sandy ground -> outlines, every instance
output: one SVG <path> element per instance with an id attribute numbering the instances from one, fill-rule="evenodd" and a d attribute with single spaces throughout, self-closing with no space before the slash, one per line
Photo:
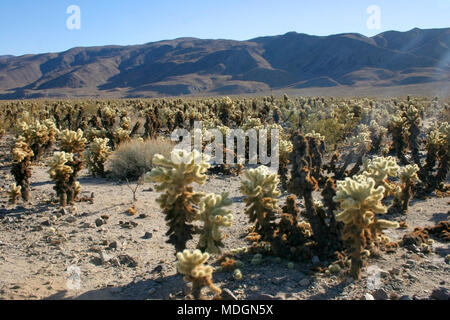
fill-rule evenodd
<path id="1" fill-rule="evenodd" d="M 88 171 L 83 171 L 79 180 L 85 197 L 94 193 L 94 202 L 78 202 L 75 207 L 68 207 L 63 211 L 49 201 L 53 193 L 53 184 L 44 165 L 34 165 L 32 177 L 32 204 L 9 205 L 4 191 L 0 201 L 0 299 L 183 299 L 185 286 L 181 275 L 176 274 L 174 248 L 166 242 L 164 217 L 155 201 L 159 194 L 154 191 L 154 185 L 148 183 L 138 189 L 136 206 L 137 214 L 131 217 L 126 211 L 133 203 L 131 190 L 124 184 L 105 179 L 88 177 Z M 368 292 L 377 299 L 392 298 L 412 299 L 447 298 L 450 288 L 450 265 L 445 262 L 445 256 L 450 253 L 449 244 L 436 241 L 432 253 L 426 254 L 401 248 L 394 253 L 370 260 L 369 270 L 378 270 L 379 277 L 372 278 L 365 269 L 362 280 L 354 281 L 344 273 L 329 276 L 311 271 L 312 261 L 295 262 L 293 270 L 288 268 L 288 261 L 277 262 L 274 257 L 264 257 L 262 265 L 250 265 L 251 255 L 240 257 L 244 264 L 242 268 L 243 280 L 233 280 L 232 272 L 214 272 L 214 283 L 230 290 L 238 299 L 363 299 Z M 209 176 L 205 185 L 196 189 L 217 193 L 228 191 L 233 201 L 234 222 L 232 227 L 227 229 L 224 252 L 249 244 L 245 239 L 249 225 L 239 189 L 240 177 Z M 406 221 L 409 226 L 408 230 L 398 229 L 385 232 L 393 239 L 398 239 L 416 226 L 428 226 L 449 218 L 449 198 L 434 197 L 423 201 L 413 200 L 408 214 L 392 218 Z M 0 188 L 6 190 L 13 181 L 7 156 L 0 159 Z M 106 224 L 97 226 L 95 221 L 105 215 L 109 217 Z M 7 139 L 0 141 L 2 154 L 6 149 Z M 188 243 L 188 248 L 194 248 L 197 238 Z M 216 257 L 211 257 L 209 262 L 217 266 Z M 314 261 L 327 266 L 331 261 Z M 369 285 L 374 278 L 377 282 L 373 288 Z M 284 204 L 285 193 L 280 201 L 280 205 Z"/>

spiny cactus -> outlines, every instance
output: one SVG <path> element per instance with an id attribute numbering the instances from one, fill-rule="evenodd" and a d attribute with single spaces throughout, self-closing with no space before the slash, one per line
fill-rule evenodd
<path id="1" fill-rule="evenodd" d="M 203 253 L 199 250 L 189 251 L 191 250 L 185 250 L 182 252 L 177 252 L 177 270 L 179 273 L 184 275 L 184 281 L 192 283 L 192 296 L 196 299 L 201 299 L 202 297 L 201 291 L 204 287 L 208 287 L 210 289 L 217 295 L 221 293 L 221 289 L 214 285 L 212 281 L 213 268 L 204 264 L 209 258 L 209 253 Z"/>
<path id="2" fill-rule="evenodd" d="M 105 163 L 108 157 L 111 153 L 108 143 L 109 139 L 105 138 L 104 139 L 100 138 L 94 138 L 94 140 L 89 144 L 87 149 L 85 153 L 85 157 L 87 166 L 91 173 L 95 176 L 99 176 L 104 177 L 105 175 Z"/>
<path id="3" fill-rule="evenodd" d="M 288 174 L 288 167 L 290 155 L 293 151 L 293 147 L 292 142 L 284 140 L 280 140 L 279 145 L 279 163 L 278 174 L 279 174 L 282 187 L 285 191 L 287 188 L 288 178 L 287 174 Z"/>
<path id="4" fill-rule="evenodd" d="M 376 187 L 383 186 L 385 190 L 385 196 L 387 196 L 394 193 L 395 189 L 395 185 L 387 179 L 390 177 L 397 177 L 400 168 L 397 163 L 396 159 L 393 157 L 381 157 L 377 156 L 372 159 L 367 158 L 363 159 L 363 170 L 362 174 L 369 178 L 373 178 L 376 184 Z"/>
<path id="5" fill-rule="evenodd" d="M 19 135 L 24 137 L 26 142 L 28 143 L 34 155 L 32 160 L 36 160 L 41 158 L 42 154 L 47 150 L 54 144 L 57 133 L 58 135 L 58 130 L 55 124 L 49 119 L 41 122 L 37 120 L 29 125 L 25 121 L 19 122 L 18 127 Z"/>
<path id="6" fill-rule="evenodd" d="M 192 152 L 188 152 L 178 149 L 171 151 L 171 159 L 167 159 L 163 156 L 158 154 L 154 156 L 153 163 L 156 167 L 146 174 L 144 181 L 160 183 L 156 187 L 156 191 L 166 191 L 157 200 L 166 217 L 165 217 L 169 227 L 167 234 L 169 238 L 168 242 L 174 245 L 177 252 L 184 250 L 186 246 L 186 242 L 192 238 L 193 227 L 190 223 L 197 217 L 197 210 L 193 207 L 198 205 L 205 193 L 199 192 L 194 192 L 190 184 L 195 183 L 202 186 L 206 180 L 205 173 L 210 166 L 207 157 L 195 150 Z"/>
<path id="7" fill-rule="evenodd" d="M 61 206 L 64 207 L 67 205 L 67 200 L 68 196 L 66 196 L 72 192 L 72 186 L 70 183 L 70 178 L 73 171 L 72 167 L 67 164 L 73 161 L 73 154 L 62 151 L 63 152 L 55 152 L 53 157 L 48 163 L 49 168 L 50 166 L 49 173 L 51 178 L 55 183 L 54 189 L 59 197 Z"/>
<path id="8" fill-rule="evenodd" d="M 346 178 L 345 180 L 337 182 L 337 190 L 334 200 L 340 203 L 341 211 L 336 214 L 336 220 L 344 223 L 343 235 L 343 239 L 351 241 L 352 245 L 351 262 L 351 272 L 354 277 L 358 279 L 360 278 L 361 269 L 363 265 L 363 251 L 369 246 L 373 245 L 374 238 L 380 234 L 382 229 L 393 227 L 398 227 L 397 223 L 384 220 L 377 220 L 375 213 L 384 213 L 387 211 L 381 202 L 384 196 L 385 188 L 382 186 L 375 187 L 376 183 L 374 179 L 360 175 L 353 178 Z"/>
<path id="9" fill-rule="evenodd" d="M 11 189 L 7 191 L 7 193 L 9 197 L 9 202 L 14 205 L 15 204 L 16 204 L 18 198 L 22 195 L 21 190 L 21 186 L 17 186 L 16 183 L 13 183 L 10 188 Z"/>
<path id="10" fill-rule="evenodd" d="M 232 200 L 228 198 L 228 193 L 224 193 L 220 195 L 209 194 L 204 197 L 200 203 L 197 219 L 203 222 L 203 225 L 198 245 L 198 249 L 212 254 L 215 253 L 220 253 L 223 246 L 222 241 L 226 235 L 218 228 L 223 227 L 229 227 L 232 225 L 233 217 L 231 211 L 223 208 L 232 205 Z"/>
<path id="11" fill-rule="evenodd" d="M 419 167 L 415 164 L 416 165 L 409 165 L 400 168 L 399 173 L 399 177 L 402 185 L 397 187 L 395 196 L 394 205 L 395 207 L 399 208 L 401 212 L 406 212 L 408 209 L 408 204 L 413 195 L 413 186 L 415 182 L 418 178 L 417 172 L 419 171 Z"/>
<path id="12" fill-rule="evenodd" d="M 281 193 L 277 187 L 279 181 L 276 173 L 270 173 L 268 168 L 264 166 L 261 166 L 256 169 L 250 169 L 245 172 L 244 175 L 246 179 L 241 181 L 241 190 L 246 197 L 244 200 L 246 207 L 245 213 L 249 216 L 249 220 L 251 223 L 255 223 L 255 232 L 259 234 L 262 240 L 266 241 L 272 239 L 275 228 L 274 221 L 276 217 L 275 214 L 279 211 L 278 202 L 278 198 Z"/>
<path id="13" fill-rule="evenodd" d="M 300 223 L 298 219 L 300 215 L 300 211 L 296 204 L 296 197 L 293 195 L 289 195 L 286 199 L 286 204 L 282 209 L 283 212 L 280 220 L 277 226 L 273 240 L 271 241 L 272 252 L 279 257 L 294 258 L 296 257 L 309 258 L 309 249 L 305 246 L 307 239 L 312 235 L 309 223 Z"/>
<path id="14" fill-rule="evenodd" d="M 29 180 L 31 177 L 31 159 L 33 158 L 34 154 L 28 143 L 26 142 L 24 137 L 19 136 L 16 141 L 14 146 L 12 150 L 13 162 L 11 172 L 15 179 L 17 185 L 21 187 L 21 194 L 24 201 L 30 201 L 30 191 Z"/>
<path id="15" fill-rule="evenodd" d="M 87 140 L 83 136 L 84 134 L 82 130 L 73 131 L 66 129 L 61 132 L 60 137 L 60 146 L 62 151 L 68 153 L 72 154 L 72 158 L 68 164 L 72 169 L 72 173 L 70 175 L 68 183 L 70 188 L 67 191 L 67 203 L 73 204 L 77 198 L 81 190 L 78 182 L 77 184 L 78 173 L 83 169 L 84 155 L 85 145 Z"/>
<path id="16" fill-rule="evenodd" d="M 405 125 L 405 121 L 400 112 L 393 116 L 390 121 L 388 127 L 388 131 L 392 136 L 393 143 L 392 146 L 392 150 L 400 161 L 401 165 L 405 165 L 409 164 L 406 158 L 405 153 L 405 149 L 407 145 L 406 131 L 407 127 Z"/>

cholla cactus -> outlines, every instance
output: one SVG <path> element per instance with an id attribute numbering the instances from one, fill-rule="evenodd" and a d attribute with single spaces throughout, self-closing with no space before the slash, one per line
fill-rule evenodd
<path id="1" fill-rule="evenodd" d="M 87 166 L 92 174 L 96 177 L 98 175 L 104 177 L 105 175 L 105 169 L 104 165 L 108 157 L 111 153 L 108 143 L 109 139 L 105 138 L 104 139 L 100 138 L 95 138 L 88 146 L 86 153 L 85 151 L 85 155 Z"/>
<path id="2" fill-rule="evenodd" d="M 119 127 L 118 129 L 117 127 L 113 134 L 114 136 L 114 145 L 115 147 L 126 141 L 129 141 L 130 139 L 130 135 L 131 131 L 123 129 L 124 128 Z"/>
<path id="3" fill-rule="evenodd" d="M 297 257 L 308 258 L 308 250 L 304 245 L 306 241 L 311 235 L 311 228 L 309 224 L 305 222 L 303 223 L 299 223 L 298 219 L 300 215 L 300 211 L 296 204 L 296 197 L 293 195 L 289 195 L 286 199 L 286 205 L 282 208 L 283 213 L 276 229 L 274 238 L 271 243 L 272 250 L 275 255 L 279 257 L 283 257 L 292 258 Z"/>
<path id="4" fill-rule="evenodd" d="M 427 138 L 427 142 L 426 146 L 427 154 L 424 166 L 420 170 L 418 174 L 423 183 L 425 191 L 432 191 L 435 189 L 440 187 L 447 177 L 450 165 L 450 126 L 446 121 L 439 126 L 436 126 L 430 130 Z M 436 166 L 438 171 L 433 175 Z"/>
<path id="5" fill-rule="evenodd" d="M 18 198 L 22 195 L 21 190 L 21 186 L 17 186 L 16 183 L 13 183 L 10 188 L 11 189 L 7 191 L 7 193 L 9 197 L 9 202 L 12 204 L 16 204 Z"/>
<path id="6" fill-rule="evenodd" d="M 408 141 L 412 156 L 413 159 L 417 166 L 421 166 L 420 158 L 419 153 L 419 144 L 418 137 L 420 133 L 420 126 L 421 120 L 419 112 L 417 108 L 412 105 L 409 105 L 404 112 L 404 121 L 408 128 Z"/>
<path id="7" fill-rule="evenodd" d="M 282 188 L 286 190 L 287 189 L 287 185 L 288 177 L 287 178 L 288 169 L 287 167 L 289 163 L 290 154 L 293 152 L 293 146 L 291 141 L 285 140 L 280 140 L 279 145 L 279 164 L 278 173 L 280 177 Z"/>
<path id="8" fill-rule="evenodd" d="M 62 151 L 63 152 L 55 152 L 53 157 L 48 163 L 50 168 L 48 172 L 49 172 L 51 179 L 56 183 L 54 189 L 59 197 L 60 201 L 60 205 L 63 207 L 67 205 L 68 196 L 74 193 L 70 180 L 73 171 L 72 167 L 67 164 L 73 161 L 73 154 Z"/>
<path id="9" fill-rule="evenodd" d="M 405 154 L 405 149 L 407 145 L 407 141 L 406 134 L 407 126 L 405 126 L 405 120 L 402 116 L 401 112 L 393 116 L 388 126 L 388 131 L 392 136 L 393 143 L 392 148 L 396 155 L 402 165 L 407 165 L 408 163 Z"/>
<path id="10" fill-rule="evenodd" d="M 61 151 L 72 154 L 72 158 L 68 164 L 72 168 L 72 172 L 69 178 L 68 185 L 69 183 L 69 188 L 67 191 L 67 201 L 72 205 L 80 193 L 80 186 L 77 182 L 77 178 L 79 173 L 83 168 L 83 164 L 84 158 L 83 153 L 85 149 L 85 145 L 87 140 L 83 136 L 83 132 L 80 128 L 76 131 L 72 131 L 67 129 L 62 131 L 60 135 L 60 141 Z"/>
<path id="11" fill-rule="evenodd" d="M 174 245 L 177 252 L 184 250 L 188 240 L 192 239 L 193 226 L 190 223 L 197 217 L 197 210 L 193 207 L 198 205 L 204 193 L 198 192 L 194 192 L 190 184 L 195 183 L 203 185 L 207 179 L 205 173 L 209 167 L 208 159 L 197 151 L 189 152 L 180 149 L 176 149 L 171 152 L 171 159 L 167 159 L 163 156 L 158 154 L 154 156 L 153 163 L 156 167 L 146 174 L 144 181 L 160 183 L 156 187 L 156 191 L 166 191 L 157 200 L 166 217 L 165 217 L 169 227 L 167 234 L 169 238 L 168 242 Z"/>
<path id="12" fill-rule="evenodd" d="M 80 153 L 84 151 L 85 145 L 87 140 L 83 136 L 83 132 L 80 128 L 76 131 L 72 131 L 67 129 L 61 132 L 59 137 L 60 141 L 61 150 L 65 152 L 76 154 L 74 153 Z"/>
<path id="13" fill-rule="evenodd" d="M 214 285 L 212 281 L 213 268 L 204 264 L 209 258 L 209 253 L 203 253 L 199 250 L 189 251 L 191 250 L 185 250 L 182 252 L 177 252 L 177 270 L 179 273 L 184 275 L 184 280 L 187 282 L 192 282 L 192 290 L 191 294 L 195 299 L 199 299 L 202 297 L 201 292 L 204 287 L 207 287 L 212 290 L 215 294 L 221 294 L 221 289 Z"/>
<path id="14" fill-rule="evenodd" d="M 399 173 L 399 177 L 402 185 L 397 187 L 394 202 L 394 206 L 402 212 L 406 212 L 408 209 L 408 205 L 409 201 L 413 195 L 413 187 L 414 183 L 418 180 L 418 175 L 419 167 L 416 165 L 409 165 L 400 168 Z"/>
<path id="15" fill-rule="evenodd" d="M 30 201 L 30 193 L 29 180 L 31 176 L 31 159 L 33 158 L 34 154 L 28 143 L 26 142 L 24 137 L 19 136 L 16 141 L 14 146 L 12 150 L 13 162 L 11 172 L 15 179 L 17 185 L 21 187 L 21 194 L 24 201 Z"/>
<path id="16" fill-rule="evenodd" d="M 276 173 L 270 173 L 268 168 L 264 166 L 261 166 L 256 169 L 249 169 L 244 173 L 246 180 L 241 181 L 241 190 L 246 197 L 244 200 L 246 204 L 246 208 L 245 212 L 249 217 L 250 222 L 255 223 L 255 232 L 262 236 L 262 240 L 269 240 L 273 238 L 273 233 L 276 227 L 273 221 L 275 220 L 275 213 L 279 211 L 278 204 L 278 198 L 281 193 L 277 188 L 279 181 Z"/>
<path id="17" fill-rule="evenodd" d="M 54 144 L 55 138 L 58 132 L 55 124 L 50 120 L 46 120 L 42 123 L 37 120 L 30 125 L 23 121 L 18 123 L 18 129 L 19 135 L 24 137 L 26 142 L 28 143 L 34 155 L 32 160 L 38 159 L 41 157 L 45 150 L 47 150 Z"/>
<path id="18" fill-rule="evenodd" d="M 373 120 L 370 123 L 369 130 L 370 134 L 370 138 L 372 141 L 372 145 L 370 151 L 371 154 L 378 154 L 381 150 L 382 143 L 385 136 L 387 132 L 387 128 L 384 127 L 378 124 L 377 121 Z"/>
<path id="19" fill-rule="evenodd" d="M 381 202 L 384 196 L 385 190 L 383 186 L 376 187 L 376 183 L 374 179 L 360 175 L 353 178 L 346 178 L 345 180 L 337 182 L 337 190 L 334 200 L 340 203 L 341 211 L 336 214 L 336 220 L 344 223 L 343 236 L 344 240 L 350 239 L 353 247 L 352 251 L 351 272 L 354 277 L 359 279 L 362 265 L 363 252 L 367 246 L 373 245 L 374 238 L 382 232 L 380 230 L 391 227 L 398 227 L 397 223 L 384 220 L 377 220 L 375 213 L 384 213 L 387 211 Z"/>
<path id="20" fill-rule="evenodd" d="M 232 200 L 228 198 L 228 193 L 224 193 L 221 195 L 209 194 L 202 199 L 199 208 L 200 208 L 196 219 L 203 222 L 203 226 L 199 240 L 198 249 L 212 254 L 215 253 L 220 253 L 221 249 L 219 248 L 223 247 L 222 239 L 224 239 L 225 235 L 219 228 L 222 227 L 229 227 L 232 225 L 233 217 L 231 211 L 223 208 L 232 204 Z"/>
<path id="21" fill-rule="evenodd" d="M 395 185 L 388 180 L 388 177 L 397 177 L 400 168 L 397 163 L 394 157 L 374 157 L 372 160 L 368 159 L 363 159 L 363 170 L 362 174 L 369 178 L 373 178 L 376 184 L 376 187 L 383 186 L 385 190 L 385 196 L 393 193 L 395 189 Z"/>

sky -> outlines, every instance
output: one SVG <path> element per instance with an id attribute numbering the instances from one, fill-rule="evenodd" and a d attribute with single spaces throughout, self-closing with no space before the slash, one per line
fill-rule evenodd
<path id="1" fill-rule="evenodd" d="M 291 31 L 322 36 L 341 33 L 354 32 L 369 36 L 390 30 L 405 31 L 415 28 L 439 28 L 450 27 L 450 0 L 298 0 L 126 0 L 0 0 L 0 55 L 17 55 L 64 51 L 77 46 L 123 45 L 139 44 L 182 37 L 194 37 L 206 39 L 223 39 L 246 40 L 261 36 L 284 34 Z M 67 12 L 67 8 L 74 5 L 80 9 L 80 15 L 75 15 L 76 11 Z"/>

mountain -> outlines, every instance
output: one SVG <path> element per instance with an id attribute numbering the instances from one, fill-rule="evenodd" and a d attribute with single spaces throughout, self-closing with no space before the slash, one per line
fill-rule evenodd
<path id="1" fill-rule="evenodd" d="M 421 30 L 417 28 L 406 32 L 389 31 L 372 37 L 349 33 L 326 36 L 314 36 L 292 32 L 277 36 L 261 37 L 245 41 L 223 40 L 209 40 L 186 38 L 129 46 L 77 47 L 64 52 L 17 56 L 0 56 L 0 99 L 51 97 L 129 97 L 260 93 L 276 90 L 319 88 L 391 88 L 397 86 L 436 84 L 447 86 L 450 82 L 450 28 Z"/>

